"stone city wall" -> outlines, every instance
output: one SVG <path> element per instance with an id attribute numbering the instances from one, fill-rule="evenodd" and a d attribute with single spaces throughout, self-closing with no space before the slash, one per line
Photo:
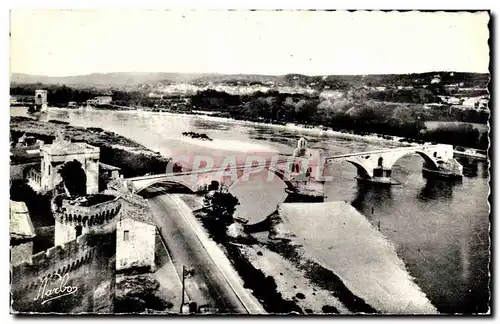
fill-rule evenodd
<path id="1" fill-rule="evenodd" d="M 114 280 L 115 271 L 114 267 L 115 261 L 114 257 L 116 249 L 115 237 L 116 232 L 104 235 L 82 235 L 75 240 L 60 246 L 56 246 L 32 256 L 30 261 L 11 268 L 11 281 L 12 311 L 17 312 L 51 312 L 64 313 L 77 311 L 84 312 L 92 312 L 94 303 L 94 290 L 102 283 Z M 66 286 L 76 287 L 76 293 L 43 303 L 48 297 L 44 298 L 44 291 L 58 287 L 65 281 Z M 108 295 L 102 297 L 104 301 L 112 299 L 109 294 L 114 294 L 114 290 L 111 290 Z M 67 276 L 67 281 L 62 279 Z M 98 308 L 103 309 L 102 304 Z"/>

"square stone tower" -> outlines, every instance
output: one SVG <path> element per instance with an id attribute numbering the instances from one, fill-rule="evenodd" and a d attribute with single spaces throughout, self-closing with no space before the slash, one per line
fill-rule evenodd
<path id="1" fill-rule="evenodd" d="M 51 145 L 43 145 L 41 148 L 41 166 L 40 170 L 41 176 L 41 191 L 46 192 L 52 190 L 62 179 L 58 171 L 65 163 L 75 160 L 79 162 L 86 175 L 86 194 L 93 194 L 98 193 L 98 184 L 100 149 L 85 143 L 77 142 L 73 143 L 64 139 L 62 134 L 58 134 L 56 139 Z"/>
<path id="2" fill-rule="evenodd" d="M 47 111 L 48 106 L 47 95 L 47 90 L 35 90 L 35 106 L 38 111 L 42 112 Z"/>

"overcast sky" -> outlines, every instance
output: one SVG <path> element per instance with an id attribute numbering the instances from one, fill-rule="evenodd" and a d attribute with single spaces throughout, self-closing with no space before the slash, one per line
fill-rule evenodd
<path id="1" fill-rule="evenodd" d="M 205 11 L 113 10 L 42 10 L 30 11 L 17 9 L 11 12 L 11 72 L 57 76 L 77 75 L 99 72 L 198 72 L 276 74 L 299 73 L 312 75 L 347 74 L 400 73 L 436 71 L 488 72 L 489 57 L 488 40 L 489 34 L 487 26 L 489 19 L 488 13 L 411 13 L 280 11 Z"/>

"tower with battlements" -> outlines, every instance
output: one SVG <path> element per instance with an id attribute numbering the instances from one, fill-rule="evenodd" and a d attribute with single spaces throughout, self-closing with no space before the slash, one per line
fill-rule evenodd
<path id="1" fill-rule="evenodd" d="M 54 245 L 60 245 L 72 241 L 81 235 L 89 233 L 96 234 L 101 234 L 113 232 L 116 227 L 116 217 L 120 211 L 121 207 L 121 202 L 120 197 L 106 194 L 94 194 L 76 198 L 70 198 L 63 195 L 56 196 L 52 201 L 52 210 L 55 220 L 55 228 Z"/>

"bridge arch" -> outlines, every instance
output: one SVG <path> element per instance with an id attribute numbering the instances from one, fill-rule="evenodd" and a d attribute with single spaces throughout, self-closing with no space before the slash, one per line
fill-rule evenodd
<path id="1" fill-rule="evenodd" d="M 145 189 L 146 189 L 156 184 L 162 183 L 167 184 L 173 184 L 180 185 L 185 188 L 189 189 L 190 191 L 194 193 L 198 191 L 198 187 L 195 183 L 191 183 L 179 177 L 180 178 L 168 179 L 162 178 L 158 178 L 147 180 L 143 180 L 138 182 L 138 185 L 134 184 L 135 193 L 138 193 Z"/>
<path id="2" fill-rule="evenodd" d="M 268 167 L 263 170 L 265 170 L 273 173 L 284 182 L 287 188 L 291 190 L 295 190 L 296 188 L 293 183 L 293 179 L 285 179 L 285 171 L 274 167 Z M 231 184 L 229 187 L 231 187 L 241 180 L 245 174 L 244 171 L 241 175 L 239 174 L 237 179 L 233 182 Z M 267 180 L 267 175 L 266 178 Z"/>
<path id="3" fill-rule="evenodd" d="M 371 178 L 373 173 L 373 171 L 366 167 L 362 164 L 355 160 L 351 159 L 346 159 L 346 161 L 354 165 L 357 169 L 358 176 L 362 177 L 363 178 Z"/>
<path id="4" fill-rule="evenodd" d="M 436 158 L 431 155 L 432 154 L 437 156 L 437 152 L 429 153 L 425 151 L 421 150 L 416 150 L 414 151 L 409 151 L 403 152 L 399 155 L 392 159 L 390 165 L 387 165 L 387 167 L 392 168 L 394 164 L 402 158 L 409 155 L 416 154 L 417 154 L 422 157 L 428 166 L 434 169 L 438 169 L 438 166 Z"/>

